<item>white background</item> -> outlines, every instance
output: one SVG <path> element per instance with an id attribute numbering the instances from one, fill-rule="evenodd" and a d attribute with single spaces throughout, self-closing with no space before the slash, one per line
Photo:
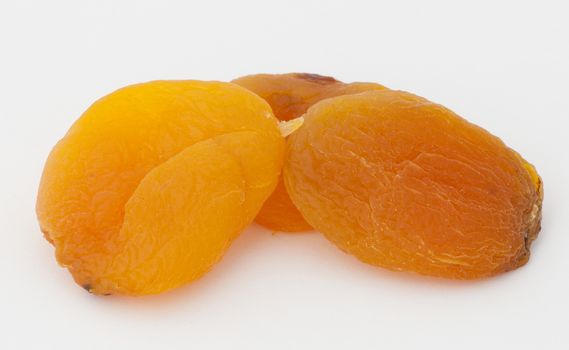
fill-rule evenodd
<path id="1" fill-rule="evenodd" d="M 401 348 L 472 349 L 569 349 L 569 134 L 569 9 L 566 1 L 503 2 L 373 1 L 164 1 L 0 1 L 0 348 L 87 349 L 397 349 Z M 375 81 L 392 88 L 412 91 L 445 105 L 497 135 L 536 166 L 545 181 L 543 229 L 533 248 L 530 262 L 518 270 L 489 280 L 458 282 L 390 272 L 365 265 L 338 251 L 317 233 L 300 235 L 274 234 L 255 226 L 243 233 L 218 267 L 199 281 L 164 295 L 142 298 L 94 297 L 74 284 L 69 274 L 55 263 L 52 247 L 42 238 L 34 213 L 35 197 L 43 163 L 51 147 L 93 100 L 126 84 L 157 79 L 185 79 L 225 80 L 258 72 L 284 73 L 293 71 L 321 73 L 346 81 Z"/>

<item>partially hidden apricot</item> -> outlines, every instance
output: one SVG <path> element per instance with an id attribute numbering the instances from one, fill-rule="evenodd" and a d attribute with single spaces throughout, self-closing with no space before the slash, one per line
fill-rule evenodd
<path id="1" fill-rule="evenodd" d="M 483 129 L 468 122 L 443 106 L 406 92 L 385 90 L 331 98 L 315 105 L 306 112 L 304 125 L 290 137 L 284 172 L 285 183 L 293 201 L 307 221 L 341 249 L 367 263 L 399 271 L 413 271 L 421 274 L 460 279 L 471 279 L 489 276 L 517 268 L 528 261 L 530 245 L 540 230 L 541 206 L 543 195 L 541 180 L 533 167 L 499 139 Z"/>
<path id="2" fill-rule="evenodd" d="M 262 204 L 276 186 L 284 153 L 284 139 L 280 134 L 277 121 L 266 102 L 246 89 L 230 83 L 194 81 L 157 81 L 125 87 L 97 101 L 84 113 L 52 151 L 46 163 L 38 194 L 37 212 L 41 228 L 48 240 L 55 246 L 57 261 L 69 269 L 77 283 L 95 294 L 115 294 L 140 295 L 157 293 L 174 288 L 202 276 L 219 260 L 238 233 L 254 219 Z"/>
<path id="3" fill-rule="evenodd" d="M 282 121 L 292 120 L 303 115 L 310 106 L 324 99 L 343 95 L 354 94 L 372 90 L 385 90 L 386 88 L 378 84 L 372 83 L 344 83 L 333 78 L 315 74 L 295 73 L 287 74 L 261 74 L 246 76 L 236 79 L 233 82 L 244 87 L 257 94 L 269 103 L 276 117 Z M 308 231 L 313 229 L 306 221 L 290 199 L 281 177 L 276 189 L 263 206 L 256 218 L 256 222 L 272 230 L 288 232 Z"/>

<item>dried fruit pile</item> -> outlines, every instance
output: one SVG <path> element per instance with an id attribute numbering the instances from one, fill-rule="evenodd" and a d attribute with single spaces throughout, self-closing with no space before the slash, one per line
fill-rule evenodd
<path id="1" fill-rule="evenodd" d="M 345 84 L 334 79 L 313 74 L 251 75 L 229 83 L 193 81 L 159 81 L 128 86 L 98 100 L 84 113 L 52 151 L 46 163 L 38 195 L 37 212 L 42 232 L 55 247 L 58 262 L 69 269 L 77 283 L 95 294 L 147 295 L 169 290 L 203 276 L 223 255 L 233 240 L 253 220 L 273 230 L 293 232 L 316 229 L 344 251 L 365 262 L 385 268 L 456 279 L 481 278 L 514 269 L 528 261 L 530 245 L 539 232 L 543 194 L 541 180 L 532 165 L 490 133 L 470 123 L 444 107 L 417 96 L 371 83 Z"/>

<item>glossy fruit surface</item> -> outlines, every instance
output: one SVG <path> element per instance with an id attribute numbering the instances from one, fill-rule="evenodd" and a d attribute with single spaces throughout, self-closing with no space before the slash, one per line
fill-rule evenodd
<path id="1" fill-rule="evenodd" d="M 479 278 L 514 269 L 527 262 L 531 243 L 539 233 L 543 193 L 541 181 L 534 168 L 500 140 L 483 129 L 468 122 L 442 106 L 406 92 L 385 90 L 338 97 L 321 102 L 308 109 L 303 126 L 290 137 L 284 172 L 285 183 L 293 201 L 307 221 L 341 249 L 367 263 L 395 270 L 413 271 L 421 274 L 460 279 Z"/>
<path id="2" fill-rule="evenodd" d="M 372 90 L 382 90 L 387 89 L 379 84 L 371 83 L 344 83 L 331 77 L 304 73 L 292 73 L 288 74 L 260 74 L 247 76 L 236 79 L 233 82 L 244 87 L 257 94 L 269 103 L 276 117 L 283 122 L 302 116 L 310 106 L 324 99 L 343 95 L 354 94 Z M 257 222 L 266 227 L 277 231 L 294 232 L 312 230 L 312 228 L 306 221 L 290 199 L 281 178 L 276 189 L 263 206 L 256 219 Z"/>
<path id="3" fill-rule="evenodd" d="M 57 260 L 69 269 L 77 283 L 95 294 L 119 294 L 138 295 L 158 293 L 173 288 L 200 277 L 218 261 L 237 234 L 254 219 L 262 204 L 276 186 L 284 152 L 284 140 L 268 104 L 253 93 L 231 83 L 192 81 L 157 81 L 125 87 L 100 99 L 86 111 L 51 152 L 45 166 L 38 195 L 37 212 L 41 227 L 47 239 L 55 246 Z"/>

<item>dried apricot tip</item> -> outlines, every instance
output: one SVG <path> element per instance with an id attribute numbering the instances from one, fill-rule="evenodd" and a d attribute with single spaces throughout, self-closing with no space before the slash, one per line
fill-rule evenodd
<path id="1" fill-rule="evenodd" d="M 304 118 L 305 117 L 301 116 L 300 117 L 287 121 L 283 121 L 279 122 L 279 127 L 282 137 L 286 137 L 290 135 L 300 128 L 303 124 L 304 122 Z"/>

